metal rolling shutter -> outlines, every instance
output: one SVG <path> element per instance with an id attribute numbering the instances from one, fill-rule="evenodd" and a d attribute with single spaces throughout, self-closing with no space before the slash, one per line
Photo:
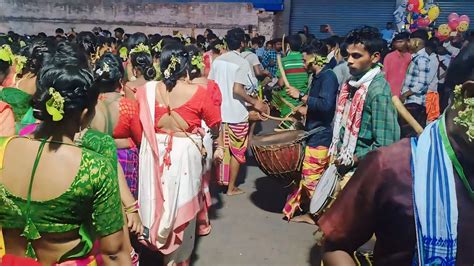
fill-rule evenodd
<path id="1" fill-rule="evenodd" d="M 385 28 L 386 23 L 393 20 L 393 13 L 396 5 L 395 0 L 292 0 L 290 23 L 290 30 L 292 34 L 302 30 L 304 25 L 307 25 L 312 33 L 321 38 L 330 36 L 328 34 L 320 33 L 320 25 L 326 24 L 330 24 L 336 34 L 344 35 L 356 27 L 366 25 L 373 26 L 381 29 Z"/>

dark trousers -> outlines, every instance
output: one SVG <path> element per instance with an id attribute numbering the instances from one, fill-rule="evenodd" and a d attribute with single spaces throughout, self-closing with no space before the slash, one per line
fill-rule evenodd
<path id="1" fill-rule="evenodd" d="M 426 126 L 426 122 L 427 118 L 426 109 L 424 106 L 413 103 L 405 104 L 406 108 L 415 119 L 423 128 Z M 399 117 L 399 123 L 401 131 L 401 138 L 417 137 L 417 134 L 415 131 L 403 118 Z"/>
<path id="2" fill-rule="evenodd" d="M 438 84 L 438 89 L 440 104 L 440 111 L 442 114 L 448 105 L 449 99 L 451 95 L 451 89 L 448 88 L 444 85 L 446 84 Z"/>

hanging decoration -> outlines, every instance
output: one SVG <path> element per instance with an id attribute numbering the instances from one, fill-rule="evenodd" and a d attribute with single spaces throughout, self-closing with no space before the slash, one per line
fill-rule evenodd
<path id="1" fill-rule="evenodd" d="M 400 5 L 394 13 L 395 22 L 399 31 L 409 31 L 413 32 L 419 29 L 427 29 L 429 30 L 434 28 L 435 21 L 437 20 L 440 14 L 440 8 L 431 0 L 423 1 L 425 0 L 403 0 Z"/>
<path id="2" fill-rule="evenodd" d="M 469 16 L 465 15 L 460 15 L 456 13 L 451 13 L 448 17 L 448 22 L 449 23 L 440 25 L 436 33 L 436 37 L 443 41 L 450 37 L 451 36 L 456 36 L 460 33 L 464 33 L 464 32 L 468 31 L 470 24 L 470 20 Z"/>

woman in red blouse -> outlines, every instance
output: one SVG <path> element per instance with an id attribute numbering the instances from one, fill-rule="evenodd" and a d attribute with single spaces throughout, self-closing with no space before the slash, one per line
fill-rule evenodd
<path id="1" fill-rule="evenodd" d="M 91 124 L 92 128 L 112 136 L 115 140 L 117 147 L 117 156 L 124 173 L 126 181 L 119 180 L 122 201 L 126 207 L 135 204 L 138 196 L 138 150 L 137 145 L 140 144 L 142 131 L 138 115 L 138 103 L 134 100 L 125 98 L 120 92 L 121 83 L 124 73 L 123 65 L 119 57 L 110 53 L 105 53 L 96 63 L 94 72 L 95 80 L 95 85 L 101 93 L 96 106 L 96 114 Z M 137 210 L 132 212 L 126 212 L 128 226 L 131 232 L 140 235 L 143 233 L 143 226 Z M 131 254 L 134 261 L 138 259 L 130 245 Z"/>
<path id="2" fill-rule="evenodd" d="M 214 142 L 210 130 L 203 121 L 202 125 L 205 134 L 203 138 L 203 143 L 206 149 L 208 155 L 204 167 L 202 181 L 202 191 L 201 191 L 203 200 L 201 210 L 198 214 L 197 221 L 197 229 L 199 235 L 207 235 L 210 233 L 211 229 L 210 221 L 208 217 L 208 208 L 212 205 L 209 185 L 211 180 L 212 166 L 214 151 L 213 146 Z M 213 104 L 217 109 L 215 115 L 217 117 L 221 117 L 221 112 L 220 108 L 222 103 L 222 96 L 218 85 L 212 80 L 207 79 L 205 76 L 205 62 L 203 55 L 197 47 L 189 44 L 186 49 L 191 59 L 191 63 L 189 69 L 189 77 L 192 83 L 204 86 L 206 86 L 208 94 Z M 223 150 L 218 148 L 218 151 L 215 155 L 217 159 L 223 157 Z"/>
<path id="3" fill-rule="evenodd" d="M 139 195 L 140 212 L 144 225 L 150 229 L 150 237 L 147 242 L 154 249 L 164 254 L 165 265 L 188 265 L 193 249 L 196 230 L 196 217 L 201 208 L 202 194 L 201 184 L 203 168 L 207 157 L 203 143 L 202 120 L 206 123 L 213 136 L 217 136 L 221 121 L 220 107 L 215 104 L 206 87 L 192 83 L 188 78 L 190 74 L 192 59 L 181 43 L 171 43 L 164 46 L 160 59 L 160 69 L 164 79 L 160 82 L 153 81 L 147 83 L 145 90 L 138 90 L 136 95 L 139 102 L 141 123 L 144 131 L 144 137 L 140 148 Z"/>

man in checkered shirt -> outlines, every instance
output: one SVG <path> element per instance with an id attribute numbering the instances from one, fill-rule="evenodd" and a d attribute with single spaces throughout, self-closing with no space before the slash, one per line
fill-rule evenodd
<path id="1" fill-rule="evenodd" d="M 401 93 L 400 100 L 404 102 L 405 106 L 423 128 L 426 124 L 427 115 L 426 112 L 426 95 L 430 82 L 429 78 L 430 70 L 430 58 L 425 49 L 425 45 L 428 40 L 428 33 L 424 30 L 417 30 L 410 35 L 409 48 L 412 55 L 412 60 L 409 66 Z M 401 137 L 413 137 L 417 135 L 413 128 L 407 124 L 405 120 L 399 119 L 401 130 Z"/>

